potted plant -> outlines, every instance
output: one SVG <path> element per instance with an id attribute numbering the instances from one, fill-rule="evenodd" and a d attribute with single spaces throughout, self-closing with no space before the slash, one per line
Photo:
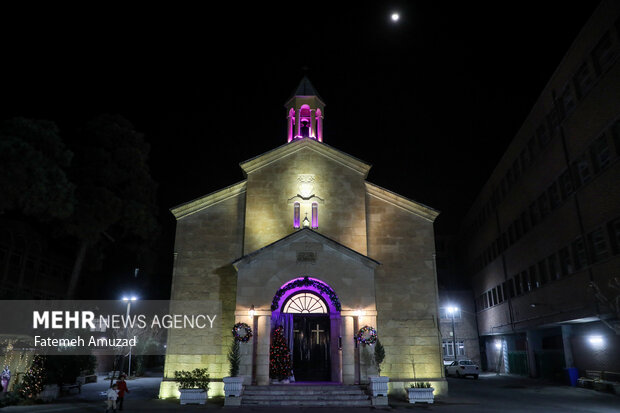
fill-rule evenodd
<path id="1" fill-rule="evenodd" d="M 434 390 L 429 382 L 413 382 L 407 390 L 408 392 L 408 399 L 409 403 L 424 402 L 431 404 L 435 403 L 434 402 Z M 416 376 L 415 361 L 412 355 L 411 360 L 414 380 L 416 380 Z"/>
<path id="2" fill-rule="evenodd" d="M 385 352 L 384 348 L 379 340 L 377 338 L 374 349 L 373 362 L 376 368 L 377 372 L 377 376 L 369 376 L 370 386 L 371 393 L 373 398 L 380 396 L 387 396 L 388 392 L 388 387 L 389 377 L 380 375 L 381 369 L 381 364 L 385 358 Z"/>
<path id="3" fill-rule="evenodd" d="M 434 402 L 434 390 L 429 382 L 413 382 L 408 390 L 408 397 L 409 403 L 424 402 L 431 404 L 435 403 Z"/>
<path id="4" fill-rule="evenodd" d="M 240 405 L 240 400 L 243 390 L 243 377 L 238 377 L 240 364 L 240 345 L 238 340 L 234 339 L 228 354 L 228 360 L 230 364 L 229 372 L 230 377 L 223 377 L 225 397 L 225 405 Z"/>
<path id="5" fill-rule="evenodd" d="M 206 368 L 202 369 L 198 368 L 192 371 L 175 371 L 174 373 L 175 381 L 179 382 L 180 400 L 180 404 L 205 404 L 206 402 L 210 379 Z"/>

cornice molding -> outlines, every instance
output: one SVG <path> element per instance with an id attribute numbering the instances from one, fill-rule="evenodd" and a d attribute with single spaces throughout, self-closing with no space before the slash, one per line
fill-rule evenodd
<path id="1" fill-rule="evenodd" d="M 177 220 L 193 214 L 216 204 L 245 193 L 247 181 L 245 180 L 225 188 L 185 203 L 171 208 L 170 210 Z"/>
<path id="2" fill-rule="evenodd" d="M 371 196 L 373 196 L 383 201 L 412 213 L 432 223 L 440 213 L 439 211 L 420 203 L 406 198 L 379 186 L 366 181 L 365 183 L 367 192 Z"/>

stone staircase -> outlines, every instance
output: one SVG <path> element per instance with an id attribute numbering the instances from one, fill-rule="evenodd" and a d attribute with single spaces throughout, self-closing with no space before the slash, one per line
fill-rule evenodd
<path id="1" fill-rule="evenodd" d="M 366 391 L 366 386 L 353 385 L 296 383 L 294 384 L 268 385 L 266 386 L 245 386 L 241 401 L 241 406 L 249 407 L 252 406 L 289 406 L 312 407 L 332 407 L 336 406 L 359 407 L 367 407 L 371 406 L 371 401 L 369 396 Z"/>

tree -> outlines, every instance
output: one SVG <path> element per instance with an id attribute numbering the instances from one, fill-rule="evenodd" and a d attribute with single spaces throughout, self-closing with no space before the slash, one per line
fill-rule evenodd
<path id="1" fill-rule="evenodd" d="M 31 366 L 25 374 L 17 390 L 21 398 L 35 400 L 42 391 L 43 389 L 45 378 L 44 357 L 37 354 L 34 358 Z"/>
<path id="2" fill-rule="evenodd" d="M 14 118 L 0 124 L 0 164 L 3 170 L 0 179 L 0 214 L 6 211 L 16 210 L 28 216 L 33 216 L 42 221 L 48 221 L 55 218 L 64 219 L 71 215 L 74 209 L 74 186 L 69 180 L 66 171 L 70 164 L 73 155 L 61 140 L 58 128 L 53 122 L 20 118 Z"/>
<path id="3" fill-rule="evenodd" d="M 274 331 L 272 337 L 270 351 L 270 377 L 274 379 L 281 380 L 289 378 L 291 374 L 292 366 L 290 354 L 290 351 L 283 334 L 283 326 L 278 326 Z"/>
<path id="4" fill-rule="evenodd" d="M 68 289 L 68 296 L 73 297 L 78 285 L 87 251 L 96 246 L 100 246 L 102 237 L 112 240 L 121 240 L 142 246 L 156 237 L 159 229 L 156 217 L 155 195 L 156 185 L 150 174 L 147 162 L 150 147 L 129 121 L 117 115 L 102 115 L 87 123 L 78 135 L 78 141 L 74 146 L 75 158 L 70 171 L 70 179 L 77 185 L 76 194 L 76 207 L 72 216 L 64 224 L 64 231 L 78 240 L 78 246 Z"/>
<path id="5" fill-rule="evenodd" d="M 380 376 L 381 369 L 380 368 L 382 362 L 384 361 L 385 357 L 385 351 L 379 339 L 377 339 L 374 350 L 374 362 L 377 370 L 377 374 Z"/>
<path id="6" fill-rule="evenodd" d="M 228 355 L 228 360 L 230 364 L 229 373 L 231 377 L 237 377 L 239 373 L 240 364 L 241 358 L 240 353 L 240 349 L 239 340 L 233 339 Z"/>
<path id="7" fill-rule="evenodd" d="M 600 288 L 597 283 L 593 282 L 590 283 L 590 287 L 593 291 L 595 296 L 607 311 L 611 312 L 613 318 L 608 320 L 601 318 L 601 321 L 604 323 L 618 335 L 620 335 L 620 277 L 615 277 L 610 279 L 604 293 Z"/>

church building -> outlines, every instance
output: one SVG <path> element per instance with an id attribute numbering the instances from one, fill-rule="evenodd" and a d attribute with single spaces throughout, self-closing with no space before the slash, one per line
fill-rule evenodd
<path id="1" fill-rule="evenodd" d="M 267 385 L 275 381 L 270 375 L 270 345 L 275 328 L 282 326 L 291 353 L 292 375 L 285 382 L 327 382 L 345 385 L 365 384 L 377 371 L 371 358 L 375 348 L 356 337 L 371 339 L 374 330 L 385 350 L 385 359 L 381 366 L 381 375 L 390 377 L 390 392 L 401 392 L 415 380 L 431 382 L 437 396 L 448 391 L 444 377 L 439 326 L 433 221 L 440 212 L 366 181 L 371 165 L 324 143 L 325 103 L 305 76 L 286 104 L 287 138 L 283 145 L 239 164 L 246 179 L 230 186 L 170 209 L 177 220 L 171 300 L 216 303 L 220 312 L 212 329 L 170 330 L 160 398 L 179 396 L 174 371 L 207 367 L 212 380 L 209 396 L 223 394 L 221 379 L 229 375 L 228 351 L 234 338 L 231 332 L 236 323 L 244 323 L 251 328 L 251 339 L 241 343 L 241 374 L 245 385 Z"/>

